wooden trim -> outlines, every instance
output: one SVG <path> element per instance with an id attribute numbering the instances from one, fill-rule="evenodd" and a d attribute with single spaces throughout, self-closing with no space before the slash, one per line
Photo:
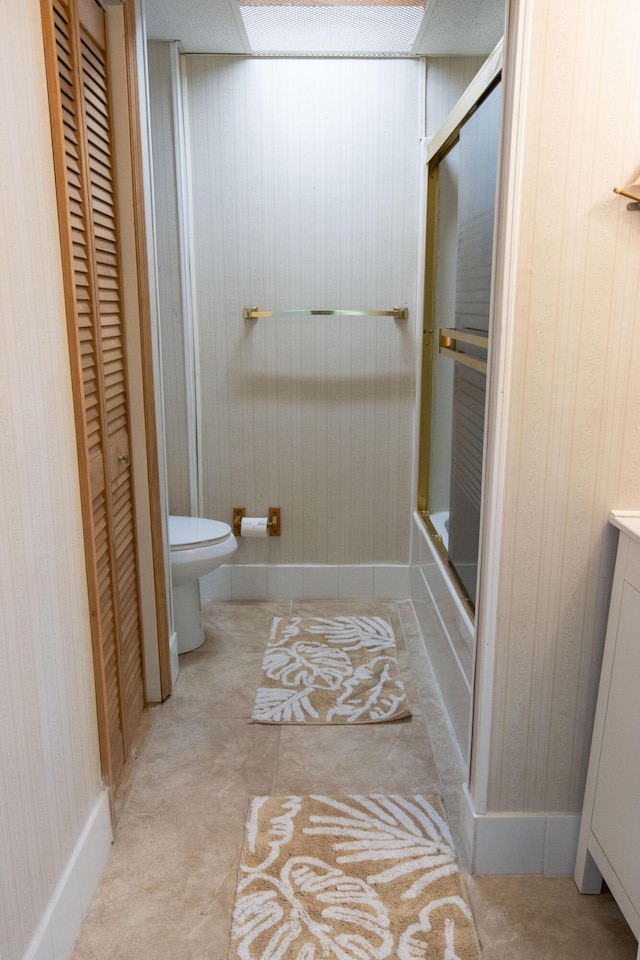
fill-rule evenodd
<path id="1" fill-rule="evenodd" d="M 111 781 L 113 768 L 109 730 L 108 707 L 99 606 L 99 588 L 94 541 L 93 513 L 91 496 L 92 482 L 86 439 L 82 374 L 82 361 L 77 336 L 74 273 L 66 167 L 64 161 L 65 152 L 62 105 L 58 83 L 58 68 L 53 7 L 50 0 L 40 0 L 52 138 L 53 155 L 60 238 L 63 283 L 69 352 L 78 463 L 86 575 L 90 622 L 92 653 L 97 667 L 94 671 L 99 749 L 102 774 L 108 794 L 112 823 L 115 823 L 114 785 Z"/>
<path id="2" fill-rule="evenodd" d="M 124 15 L 131 149 L 134 201 L 140 332 L 148 474 L 152 547 L 153 554 L 161 695 L 164 700 L 172 690 L 169 638 L 168 600 L 165 573 L 165 561 L 159 466 L 155 385 L 155 372 L 153 358 L 153 334 L 152 330 L 144 198 L 144 177 L 142 159 L 142 135 L 140 123 L 139 80 L 136 46 L 137 38 L 135 7 L 133 0 L 124 0 Z"/>

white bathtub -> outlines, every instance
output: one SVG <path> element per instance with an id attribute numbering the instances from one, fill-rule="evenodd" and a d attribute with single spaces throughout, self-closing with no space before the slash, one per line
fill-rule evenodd
<path id="1" fill-rule="evenodd" d="M 427 533 L 420 516 L 416 513 L 414 517 L 414 535 L 412 539 L 411 580 L 411 596 L 426 647 L 433 666 L 445 706 L 463 758 L 468 767 L 473 697 L 472 698 L 475 649 L 474 625 L 457 594 L 448 574 Z"/>

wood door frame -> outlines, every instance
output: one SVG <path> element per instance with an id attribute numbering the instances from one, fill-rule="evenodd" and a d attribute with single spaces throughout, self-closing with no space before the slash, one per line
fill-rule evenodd
<path id="1" fill-rule="evenodd" d="M 151 648 L 156 652 L 160 699 L 164 700 L 171 692 L 172 687 L 169 645 L 170 630 L 169 603 L 170 592 L 165 551 L 166 518 L 162 506 L 158 433 L 158 407 L 156 367 L 154 361 L 154 329 L 152 318 L 146 217 L 141 115 L 139 96 L 141 70 L 137 55 L 136 0 L 119 0 L 115 3 L 99 0 L 105 9 L 111 59 L 114 48 L 126 75 L 126 83 L 112 88 L 112 109 L 116 128 L 119 120 L 128 128 L 119 143 L 116 129 L 114 150 L 118 164 L 124 158 L 124 174 L 130 190 L 130 204 L 121 189 L 119 195 L 119 214 L 123 246 L 127 245 L 126 232 L 132 257 L 123 257 L 123 273 L 128 273 L 129 290 L 136 300 L 135 313 L 140 319 L 136 330 L 138 363 L 131 363 L 131 400 L 134 408 L 137 401 L 143 423 L 137 441 L 132 442 L 132 456 L 139 458 L 137 473 L 145 479 L 135 491 L 137 513 L 142 508 L 145 530 L 138 529 L 139 547 L 145 539 L 151 548 L 147 552 L 147 566 L 152 569 L 155 615 L 148 609 L 146 618 L 143 599 L 143 628 L 147 657 Z M 141 387 L 140 396 L 136 398 L 136 386 Z"/>
<path id="2" fill-rule="evenodd" d="M 136 300 L 135 308 L 126 318 L 139 340 L 139 350 L 128 378 L 139 380 L 142 430 L 131 442 L 131 452 L 137 475 L 143 479 L 134 493 L 136 541 L 146 547 L 138 553 L 152 568 L 141 584 L 147 608 L 154 615 L 142 618 L 143 647 L 147 655 L 152 651 L 158 682 L 153 684 L 155 696 L 149 696 L 149 673 L 145 674 L 146 701 L 164 699 L 171 693 L 169 593 L 165 549 L 165 525 L 161 497 L 154 354 L 154 331 L 152 322 L 147 251 L 138 73 L 135 0 L 117 0 L 114 5 L 98 0 L 105 11 L 109 42 L 118 45 L 126 67 L 125 85 L 114 98 L 113 109 L 127 121 L 131 205 L 117 203 L 121 230 L 128 229 L 133 239 L 135 255 L 127 265 L 128 285 Z M 107 701 L 99 613 L 99 591 L 95 550 L 92 533 L 91 472 L 84 435 L 82 359 L 77 348 L 74 276 L 64 156 L 63 114 L 58 82 L 54 18 L 51 0 L 40 0 L 60 234 L 62 280 L 65 294 L 71 377 L 77 440 L 78 468 L 95 682 L 98 738 L 102 773 L 108 788 L 112 820 L 115 826 L 115 785 L 108 782 L 107 773 L 111 768 Z M 113 150 L 124 152 L 122 138 Z"/>

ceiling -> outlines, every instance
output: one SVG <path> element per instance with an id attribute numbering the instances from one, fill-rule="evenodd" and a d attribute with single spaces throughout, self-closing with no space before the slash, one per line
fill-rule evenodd
<path id="1" fill-rule="evenodd" d="M 186 53 L 203 53 L 247 54 L 251 52 L 243 25 L 237 0 L 145 0 L 148 40 L 180 40 Z M 504 20 L 504 0 L 430 0 L 412 54 L 417 55 L 439 56 L 489 54 L 503 34 Z"/>

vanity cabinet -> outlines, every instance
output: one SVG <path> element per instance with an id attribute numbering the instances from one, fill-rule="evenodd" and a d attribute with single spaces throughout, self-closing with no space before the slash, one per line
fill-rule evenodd
<path id="1" fill-rule="evenodd" d="M 611 600 L 579 840 L 575 879 L 581 893 L 598 893 L 604 878 L 636 938 L 640 937 L 640 513 L 616 512 L 611 513 L 611 521 L 620 530 Z"/>

